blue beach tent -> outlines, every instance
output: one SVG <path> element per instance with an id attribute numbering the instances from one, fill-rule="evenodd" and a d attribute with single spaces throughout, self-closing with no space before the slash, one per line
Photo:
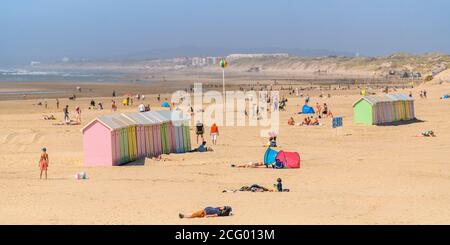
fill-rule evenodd
<path id="1" fill-rule="evenodd" d="M 278 151 L 274 150 L 269 147 L 266 151 L 264 155 L 264 163 L 265 165 L 269 165 L 273 164 L 276 160 L 276 157 L 278 153 Z"/>
<path id="2" fill-rule="evenodd" d="M 310 106 L 306 105 L 304 105 L 302 109 L 301 115 L 302 114 L 313 114 L 315 113 L 314 109 Z"/>

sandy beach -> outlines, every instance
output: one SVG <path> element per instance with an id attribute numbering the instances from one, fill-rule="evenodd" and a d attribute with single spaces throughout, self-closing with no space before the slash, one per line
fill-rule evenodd
<path id="1" fill-rule="evenodd" d="M 4 100 L 0 102 L 0 224 L 448 224 L 450 220 L 450 161 L 450 126 L 449 101 L 438 98 L 450 90 L 448 83 L 418 86 L 417 88 L 397 91 L 405 93 L 414 92 L 416 117 L 422 121 L 398 126 L 366 126 L 353 124 L 352 104 L 361 97 L 357 89 L 343 93 L 334 92 L 330 98 L 311 97 L 311 104 L 326 102 L 335 115 L 344 116 L 344 127 L 337 132 L 331 128 L 331 119 L 322 119 L 322 127 L 287 126 L 287 119 L 292 116 L 300 123 L 304 116 L 296 114 L 304 99 L 291 95 L 286 110 L 280 113 L 279 149 L 299 152 L 302 160 L 300 169 L 279 170 L 267 169 L 232 169 L 229 164 L 262 161 L 267 139 L 261 138 L 257 127 L 220 127 L 220 136 L 213 152 L 201 153 L 171 154 L 165 157 L 171 161 L 143 160 L 135 164 L 117 167 L 83 167 L 82 136 L 80 128 L 97 116 L 110 113 L 110 92 L 115 89 L 120 93 L 139 91 L 139 85 L 130 91 L 118 85 L 92 85 L 97 91 L 101 90 L 103 94 L 94 93 L 72 101 L 67 100 L 66 93 L 60 94 L 60 109 L 56 109 L 55 98 L 48 98 L 48 109 L 37 105 L 38 98 Z M 208 206 L 229 205 L 233 207 L 233 216 L 221 218 L 191 219 L 178 219 L 178 212 L 190 212 Z M 225 189 L 238 189 L 244 185 L 258 184 L 270 187 L 281 177 L 285 187 L 292 191 L 285 193 L 253 193 L 249 192 L 221 193 Z M 67 104 L 72 115 L 76 106 L 82 106 L 82 125 L 74 126 L 52 125 L 63 120 L 62 107 Z M 50 161 L 47 180 L 39 180 L 39 162 L 40 149 L 45 146 L 48 150 Z M 150 104 L 153 110 L 159 110 L 155 89 L 147 86 L 145 104 Z M 92 96 L 104 105 L 105 110 L 88 110 L 89 102 Z M 429 128 L 437 133 L 435 138 L 414 137 Z M 74 175 L 80 171 L 86 171 L 89 180 L 75 180 Z M 119 104 L 119 112 L 137 111 L 137 102 L 135 106 L 126 108 Z M 422 88 L 428 90 L 428 99 L 422 99 L 417 95 Z M 57 121 L 43 121 L 42 115 L 56 115 Z M 196 146 L 193 128 L 191 127 L 192 144 Z"/>

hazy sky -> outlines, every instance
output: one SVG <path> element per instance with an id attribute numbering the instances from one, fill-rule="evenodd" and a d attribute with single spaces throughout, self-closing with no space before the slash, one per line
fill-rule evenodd
<path id="1" fill-rule="evenodd" d="M 450 52 L 450 1 L 444 0 L 266 0 L 141 0 L 1 0 L 0 5 L 0 62 L 65 56 L 74 57 L 103 57 L 162 48 L 173 48 L 183 46 L 208 46 L 234 48 L 248 48 L 269 47 L 311 49 L 326 49 L 336 51 L 358 52 L 365 55 L 383 55 L 399 51 L 418 53 L 433 51 Z"/>

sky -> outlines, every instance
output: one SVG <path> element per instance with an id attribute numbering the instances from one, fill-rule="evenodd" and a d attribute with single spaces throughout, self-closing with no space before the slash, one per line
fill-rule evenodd
<path id="1" fill-rule="evenodd" d="M 0 63 L 10 63 L 52 58 L 59 59 L 66 56 L 78 58 L 99 58 L 157 49 L 165 49 L 194 46 L 199 47 L 254 48 L 271 47 L 305 49 L 321 49 L 357 53 L 370 56 L 385 55 L 396 52 L 422 53 L 427 52 L 439 52 L 450 53 L 450 1 L 445 0 L 244 0 L 83 0 L 1 0 L 0 5 Z"/>

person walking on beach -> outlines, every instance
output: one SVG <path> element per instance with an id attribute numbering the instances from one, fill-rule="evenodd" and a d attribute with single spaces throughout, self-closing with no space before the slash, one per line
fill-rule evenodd
<path id="1" fill-rule="evenodd" d="M 116 94 L 115 90 L 113 90 L 112 95 L 113 99 L 116 95 Z"/>
<path id="2" fill-rule="evenodd" d="M 212 140 L 213 145 L 216 145 L 217 143 L 217 137 L 219 134 L 218 125 L 217 127 L 216 123 L 213 123 L 212 127 L 211 125 L 210 133 Z"/>
<path id="3" fill-rule="evenodd" d="M 199 121 L 197 121 L 196 128 L 197 142 L 198 144 L 199 135 L 201 138 L 203 142 L 204 140 L 204 136 L 203 138 L 204 131 L 204 127 L 203 123 L 202 123 Z"/>
<path id="4" fill-rule="evenodd" d="M 63 110 L 64 116 L 64 120 L 67 124 L 68 123 L 70 122 L 69 113 L 69 108 L 68 110 L 69 106 L 67 104 Z"/>
<path id="5" fill-rule="evenodd" d="M 49 108 L 48 107 L 48 105 L 47 100 L 44 100 L 45 109 Z"/>
<path id="6" fill-rule="evenodd" d="M 56 98 L 56 106 L 58 110 L 59 108 L 59 100 L 60 99 Z"/>
<path id="7" fill-rule="evenodd" d="M 42 179 L 42 175 L 44 171 L 45 173 L 45 179 L 47 179 L 47 171 L 49 162 L 49 158 L 47 153 L 46 152 L 46 147 L 42 148 L 42 151 L 39 162 L 40 174 L 40 179 Z"/>

